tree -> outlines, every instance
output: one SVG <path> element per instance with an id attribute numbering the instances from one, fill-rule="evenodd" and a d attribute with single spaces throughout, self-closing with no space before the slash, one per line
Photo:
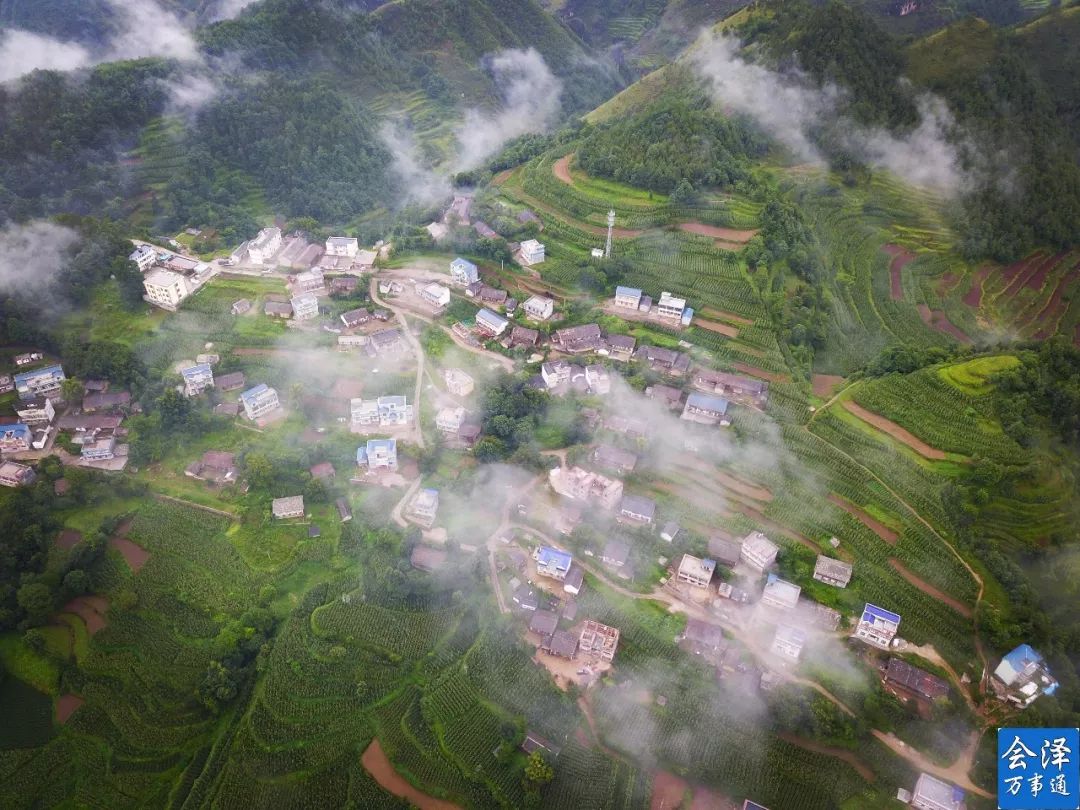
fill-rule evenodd
<path id="1" fill-rule="evenodd" d="M 84 387 L 82 382 L 75 378 L 67 378 L 61 382 L 61 395 L 65 402 L 72 403 L 80 402 L 84 394 Z"/>
<path id="2" fill-rule="evenodd" d="M 63 591 L 70 597 L 80 596 L 86 593 L 90 590 L 90 581 L 89 577 L 85 571 L 81 569 L 73 569 L 66 574 L 63 579 Z"/>
<path id="3" fill-rule="evenodd" d="M 554 770 L 544 757 L 540 751 L 534 751 L 530 756 L 525 768 L 525 776 L 527 781 L 536 788 L 548 784 L 554 777 Z"/>
<path id="4" fill-rule="evenodd" d="M 168 431 L 186 425 L 191 413 L 191 402 L 177 391 L 169 387 L 156 402 L 160 412 L 162 428 Z"/>
<path id="5" fill-rule="evenodd" d="M 17 603 L 24 612 L 28 621 L 32 624 L 39 624 L 44 622 L 54 609 L 54 595 L 46 584 L 39 582 L 33 582 L 22 585 L 17 591 Z"/>

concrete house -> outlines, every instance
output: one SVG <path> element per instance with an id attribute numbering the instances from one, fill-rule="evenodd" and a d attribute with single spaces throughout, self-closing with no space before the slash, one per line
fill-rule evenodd
<path id="1" fill-rule="evenodd" d="M 414 414 L 413 407 L 407 403 L 407 397 L 403 395 L 388 395 L 372 400 L 365 400 L 361 398 L 350 398 L 350 422 L 355 425 L 379 425 L 385 427 L 405 425 L 412 421 Z"/>
<path id="2" fill-rule="evenodd" d="M 452 283 L 457 286 L 467 286 L 479 281 L 479 272 L 476 265 L 462 258 L 458 257 L 450 263 L 450 268 Z"/>
<path id="3" fill-rule="evenodd" d="M 325 295 L 327 291 L 325 284 L 325 279 L 323 269 L 316 267 L 296 275 L 292 285 L 292 291 L 296 294 L 310 293 L 316 295 Z"/>
<path id="4" fill-rule="evenodd" d="M 156 252 L 152 246 L 146 244 L 142 244 L 135 247 L 135 250 L 129 255 L 128 259 L 136 263 L 140 271 L 144 273 L 152 267 L 157 261 L 157 256 Z"/>
<path id="5" fill-rule="evenodd" d="M 451 296 L 449 288 L 437 283 L 429 283 L 425 285 L 421 283 L 417 283 L 416 288 L 416 294 L 423 300 L 435 309 L 443 309 L 449 305 Z"/>
<path id="6" fill-rule="evenodd" d="M 682 376 L 690 369 L 690 357 L 686 354 L 662 347 L 643 345 L 634 352 L 633 359 L 646 363 L 651 370 L 673 376 Z"/>
<path id="7" fill-rule="evenodd" d="M 896 636 L 901 618 L 898 614 L 886 610 L 867 602 L 854 633 L 855 637 L 871 645 L 887 650 Z"/>
<path id="8" fill-rule="evenodd" d="M 602 467 L 624 473 L 632 472 L 637 462 L 637 456 L 632 452 L 609 445 L 600 445 L 593 452 L 591 458 L 592 462 Z"/>
<path id="9" fill-rule="evenodd" d="M 326 239 L 325 248 L 326 255 L 350 258 L 354 258 L 359 251 L 358 239 L 352 237 L 338 236 L 332 236 Z"/>
<path id="10" fill-rule="evenodd" d="M 19 373 L 14 376 L 14 382 L 18 397 L 22 401 L 30 401 L 42 396 L 47 396 L 59 392 L 62 383 L 66 378 L 61 365 L 53 365 L 36 370 Z"/>
<path id="11" fill-rule="evenodd" d="M 257 236 L 247 244 L 247 253 L 249 262 L 256 265 L 262 265 L 270 261 L 281 247 L 282 239 L 281 229 L 274 227 L 270 227 L 261 230 Z"/>
<path id="12" fill-rule="evenodd" d="M 692 378 L 693 385 L 704 392 L 717 394 L 729 399 L 760 407 L 767 405 L 769 384 L 762 380 L 730 373 L 714 371 L 710 369 L 699 368 L 694 371 Z"/>
<path id="13" fill-rule="evenodd" d="M 396 471 L 398 467 L 398 459 L 395 439 L 373 439 L 358 447 L 356 455 L 357 466 L 366 467 L 372 471 L 383 469 L 387 469 L 391 471 Z"/>
<path id="14" fill-rule="evenodd" d="M 609 334 L 602 340 L 601 345 L 597 352 L 599 354 L 608 356 L 613 360 L 621 362 L 628 362 L 632 359 L 636 343 L 636 339 L 628 335 L 619 335 Z"/>
<path id="15" fill-rule="evenodd" d="M 583 625 L 579 641 L 580 649 L 584 652 L 594 655 L 605 661 L 612 661 L 616 653 L 621 632 L 616 628 L 608 626 L 592 620 L 586 620 Z"/>
<path id="16" fill-rule="evenodd" d="M 25 353 L 17 354 L 14 359 L 15 361 L 16 367 L 22 367 L 41 360 L 45 357 L 41 352 L 34 351 Z"/>
<path id="17" fill-rule="evenodd" d="M 911 797 L 910 806 L 919 810 L 964 810 L 965 804 L 965 794 L 963 790 L 925 772 L 920 774 Z"/>
<path id="18" fill-rule="evenodd" d="M 456 435 L 460 429 L 465 420 L 466 412 L 464 408 L 459 406 L 455 408 L 444 408 L 439 411 L 436 416 L 436 426 L 439 431 L 449 435 Z"/>
<path id="19" fill-rule="evenodd" d="M 550 298 L 543 296 L 538 296 L 534 295 L 524 302 L 523 307 L 526 317 L 535 320 L 543 321 L 548 319 L 552 316 L 554 309 L 554 301 Z"/>
<path id="20" fill-rule="evenodd" d="M 465 397 L 473 392 L 475 385 L 473 378 L 462 369 L 454 368 L 450 368 L 443 371 L 443 377 L 448 391 L 453 395 L 459 397 Z"/>
<path id="21" fill-rule="evenodd" d="M 818 555 L 813 575 L 815 580 L 840 588 L 846 588 L 852 576 L 853 566 L 849 563 L 822 555 Z"/>
<path id="22" fill-rule="evenodd" d="M 768 539 L 765 535 L 758 531 L 754 531 L 744 538 L 740 550 L 740 557 L 743 562 L 759 571 L 763 572 L 772 566 L 775 562 L 779 549 L 777 545 Z"/>
<path id="23" fill-rule="evenodd" d="M 291 318 L 293 314 L 293 307 L 290 302 L 266 301 L 264 305 L 264 314 L 270 317 L 277 317 L 285 319 Z"/>
<path id="24" fill-rule="evenodd" d="M 51 400 L 46 397 L 37 397 L 31 400 L 17 403 L 14 408 L 16 414 L 19 418 L 19 422 L 30 425 L 49 424 L 55 419 L 56 412 Z"/>
<path id="25" fill-rule="evenodd" d="M 569 553 L 545 546 L 540 546 L 532 553 L 537 565 L 537 571 L 539 575 L 555 579 L 563 582 L 569 573 L 572 563 L 572 557 Z"/>
<path id="26" fill-rule="evenodd" d="M 701 559 L 688 554 L 684 554 L 677 571 L 677 580 L 698 587 L 708 588 L 715 569 L 715 561 L 708 559 Z"/>
<path id="27" fill-rule="evenodd" d="M 774 653 L 784 658 L 794 661 L 798 659 L 805 644 L 806 634 L 800 629 L 785 625 L 779 625 L 776 630 L 770 650 Z"/>
<path id="28" fill-rule="evenodd" d="M 664 291 L 656 303 L 657 314 L 661 317 L 677 320 L 681 320 L 686 306 L 686 299 L 674 297 L 670 292 Z"/>
<path id="29" fill-rule="evenodd" d="M 1042 655 L 1027 644 L 1022 644 L 1006 655 L 995 670 L 991 679 L 991 686 L 999 699 L 1025 708 L 1043 694 L 1055 694 L 1059 684 L 1050 672 Z"/>
<path id="30" fill-rule="evenodd" d="M 399 355 L 408 351 L 408 347 L 400 330 L 395 328 L 390 328 L 374 332 L 370 337 L 370 344 L 378 356 L 386 357 Z M 377 311 L 373 313 L 373 317 L 377 317 Z"/>
<path id="31" fill-rule="evenodd" d="M 483 333 L 493 337 L 501 335 L 509 326 L 509 322 L 502 316 L 486 308 L 482 308 L 477 313 L 475 320 L 477 328 Z"/>
<path id="32" fill-rule="evenodd" d="M 521 242 L 520 251 L 522 262 L 528 265 L 533 265 L 545 262 L 545 245 L 534 239 L 529 239 Z"/>
<path id="33" fill-rule="evenodd" d="M 725 426 L 730 424 L 727 414 L 729 404 L 726 400 L 719 397 L 698 392 L 688 394 L 687 400 L 681 418 L 687 420 L 709 425 L 719 424 Z"/>
<path id="34" fill-rule="evenodd" d="M 553 344 L 561 351 L 570 354 L 580 354 L 598 351 L 601 344 L 601 330 L 597 324 L 586 324 L 556 331 L 552 340 Z"/>
<path id="35" fill-rule="evenodd" d="M 592 364 L 585 367 L 585 380 L 591 394 L 605 395 L 610 392 L 611 384 L 611 379 L 607 368 L 598 364 Z"/>
<path id="36" fill-rule="evenodd" d="M 563 591 L 574 596 L 579 595 L 583 587 L 584 579 L 584 572 L 580 565 L 578 566 L 572 566 L 563 582 Z"/>
<path id="37" fill-rule="evenodd" d="M 556 467 L 549 471 L 549 482 L 554 490 L 559 494 L 570 499 L 584 502 L 595 503 L 607 509 L 613 509 L 623 496 L 623 485 L 621 481 L 610 479 L 596 473 L 589 472 L 579 467 L 566 468 Z"/>
<path id="38" fill-rule="evenodd" d="M 548 389 L 553 389 L 563 384 L 569 383 L 571 378 L 572 368 L 570 364 L 564 360 L 557 360 L 550 362 L 546 362 L 541 365 L 541 376 Z"/>
<path id="39" fill-rule="evenodd" d="M 18 423 L 0 426 L 0 452 L 12 453 L 29 451 L 32 447 L 33 435 L 31 428 L 26 424 Z"/>
<path id="40" fill-rule="evenodd" d="M 624 286 L 617 286 L 614 299 L 614 306 L 637 312 L 642 295 L 641 289 Z"/>
<path id="41" fill-rule="evenodd" d="M 304 293 L 298 296 L 294 297 L 290 300 L 293 313 L 293 320 L 300 321 L 310 320 L 318 317 L 319 313 L 319 308 L 318 297 L 313 293 Z"/>
<path id="42" fill-rule="evenodd" d="M 145 276 L 143 281 L 145 293 L 144 300 L 166 310 L 175 311 L 183 300 L 189 296 L 191 291 L 187 278 L 179 273 L 163 269 L 157 269 Z"/>
<path id="43" fill-rule="evenodd" d="M 358 308 L 343 313 L 339 316 L 341 321 L 346 328 L 352 329 L 367 323 L 370 319 L 370 314 L 366 308 Z"/>
<path id="44" fill-rule="evenodd" d="M 656 502 L 646 497 L 629 494 L 623 497 L 619 506 L 618 517 L 620 521 L 636 523 L 642 525 L 650 525 L 654 522 L 656 510 Z"/>
<path id="45" fill-rule="evenodd" d="M 36 479 L 36 475 L 31 467 L 11 461 L 0 462 L 0 486 L 15 488 L 32 484 Z"/>
<path id="46" fill-rule="evenodd" d="M 203 363 L 181 369 L 180 373 L 184 384 L 184 394 L 188 397 L 197 396 L 207 389 L 214 387 L 214 376 L 210 364 Z"/>
<path id="47" fill-rule="evenodd" d="M 558 630 L 542 642 L 541 646 L 541 650 L 552 655 L 570 660 L 575 659 L 577 654 L 579 642 L 577 637 L 571 633 L 567 631 Z"/>
<path id="48" fill-rule="evenodd" d="M 272 501 L 272 514 L 275 519 L 281 519 L 297 517 L 303 517 L 305 513 L 305 508 L 303 496 L 288 496 L 290 497 L 277 498 Z"/>
<path id="49" fill-rule="evenodd" d="M 116 454 L 116 439 L 112 436 L 106 436 L 81 444 L 81 458 L 90 461 L 105 461 L 114 458 Z"/>
<path id="50" fill-rule="evenodd" d="M 408 509 L 408 518 L 424 526 L 429 527 L 434 524 L 439 506 L 439 495 L 438 490 L 427 488 L 418 491 L 410 503 Z"/>
<path id="51" fill-rule="evenodd" d="M 762 596 L 761 603 L 778 610 L 789 611 L 797 607 L 801 590 L 799 586 L 780 578 L 775 574 L 769 574 Z"/>
<path id="52" fill-rule="evenodd" d="M 604 565 L 614 568 L 622 568 L 628 562 L 630 553 L 630 547 L 626 542 L 616 539 L 610 539 L 605 545 L 604 549 L 601 553 L 600 558 Z"/>
<path id="53" fill-rule="evenodd" d="M 278 410 L 280 406 L 278 394 L 276 390 L 264 384 L 260 384 L 245 391 L 240 398 L 246 417 L 250 420 L 254 421 Z"/>

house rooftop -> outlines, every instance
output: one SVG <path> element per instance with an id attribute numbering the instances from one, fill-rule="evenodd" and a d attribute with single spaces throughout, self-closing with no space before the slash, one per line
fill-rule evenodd
<path id="1" fill-rule="evenodd" d="M 620 512 L 633 514 L 642 516 L 650 520 L 654 518 L 656 509 L 656 503 L 652 499 L 642 496 L 629 494 L 623 496 L 620 506 Z"/>
<path id="2" fill-rule="evenodd" d="M 898 658 L 891 658 L 888 663 L 886 671 L 886 678 L 890 681 L 898 684 L 928 699 L 932 699 L 946 695 L 949 691 L 949 685 L 943 680 Z"/>
<path id="3" fill-rule="evenodd" d="M 548 610 L 538 610 L 531 618 L 529 625 L 529 630 L 544 636 L 548 636 L 555 632 L 558 624 L 558 616 L 555 612 Z"/>
<path id="4" fill-rule="evenodd" d="M 628 544 L 618 539 L 612 539 L 607 542 L 601 555 L 605 562 L 615 565 L 622 565 L 626 563 L 629 557 L 630 552 L 630 548 Z"/>
<path id="5" fill-rule="evenodd" d="M 819 555 L 816 562 L 814 572 L 815 576 L 819 574 L 835 579 L 847 581 L 850 580 L 853 568 L 852 564 L 823 555 Z"/>
<path id="6" fill-rule="evenodd" d="M 728 401 L 724 398 L 698 392 L 691 392 L 687 398 L 686 407 L 709 411 L 720 414 L 726 414 L 729 405 Z"/>
<path id="7" fill-rule="evenodd" d="M 769 574 L 763 594 L 773 601 L 778 602 L 789 609 L 797 605 L 801 590 L 799 586 L 780 578 L 775 574 Z"/>
<path id="8" fill-rule="evenodd" d="M 912 798 L 913 802 L 922 799 L 931 803 L 935 807 L 950 810 L 960 810 L 965 800 L 965 792 L 958 787 L 924 772 L 920 774 Z"/>
<path id="9" fill-rule="evenodd" d="M 578 637 L 567 631 L 557 630 L 550 637 L 546 643 L 546 647 L 550 653 L 557 656 L 569 658 L 576 654 L 578 647 Z"/>
<path id="10" fill-rule="evenodd" d="M 572 563 L 572 555 L 566 552 L 546 546 L 542 546 L 537 549 L 535 556 L 538 563 L 547 567 L 553 566 L 562 569 L 569 569 Z"/>

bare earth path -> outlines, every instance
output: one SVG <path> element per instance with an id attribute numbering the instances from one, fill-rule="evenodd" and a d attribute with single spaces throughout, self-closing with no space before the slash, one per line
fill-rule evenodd
<path id="1" fill-rule="evenodd" d="M 414 412 L 417 416 L 414 420 L 413 434 L 415 443 L 419 448 L 424 449 L 425 445 L 419 417 L 422 386 L 425 362 L 425 354 L 419 342 L 413 334 L 402 310 L 382 300 L 378 295 L 378 286 L 376 278 L 372 278 L 370 286 L 370 296 L 374 303 L 393 312 L 400 324 L 403 335 L 414 351 L 417 359 L 417 370 L 414 397 Z"/>
<path id="2" fill-rule="evenodd" d="M 375 738 L 361 756 L 361 764 L 382 787 L 391 793 L 407 800 L 410 804 L 423 810 L 461 810 L 460 806 L 451 802 L 433 797 L 417 789 L 396 771 L 383 750 L 379 741 Z"/>
<path id="3" fill-rule="evenodd" d="M 893 422 L 860 406 L 851 400 L 845 400 L 842 405 L 849 412 L 895 439 L 926 458 L 933 460 L 943 460 L 947 458 L 946 453 L 929 445 L 905 429 Z"/>
<path id="4" fill-rule="evenodd" d="M 927 583 L 910 571 L 896 558 L 890 558 L 889 563 L 904 579 L 931 597 L 951 607 L 966 618 L 973 618 L 973 613 L 970 607 Z"/>

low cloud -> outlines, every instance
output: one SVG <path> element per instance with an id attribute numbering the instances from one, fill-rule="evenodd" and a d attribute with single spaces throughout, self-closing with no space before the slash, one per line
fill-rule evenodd
<path id="1" fill-rule="evenodd" d="M 0 33 L 0 82 L 6 82 L 38 69 L 68 71 L 79 69 L 93 63 L 90 52 L 78 43 L 63 41 L 58 39 L 19 29 L 10 29 Z"/>
<path id="2" fill-rule="evenodd" d="M 69 263 L 71 249 L 79 240 L 79 235 L 73 230 L 45 220 L 37 220 L 24 224 L 9 224 L 0 230 L 0 291 L 39 292 L 49 287 L 59 271 Z"/>
<path id="3" fill-rule="evenodd" d="M 164 83 L 169 98 L 166 111 L 170 114 L 177 115 L 190 115 L 200 109 L 207 103 L 216 97 L 220 89 L 218 83 L 204 73 L 187 73 Z"/>
<path id="4" fill-rule="evenodd" d="M 401 124 L 385 122 L 380 129 L 379 136 L 394 158 L 390 168 L 399 181 L 398 200 L 404 204 L 431 205 L 445 199 L 451 192 L 451 187 L 448 177 L 425 165 L 413 132 Z"/>
<path id="5" fill-rule="evenodd" d="M 466 110 L 464 121 L 458 132 L 459 152 L 458 169 L 465 170 L 474 168 L 496 152 L 508 141 L 523 134 L 546 131 L 555 121 L 561 107 L 562 82 L 551 72 L 541 55 L 533 47 L 526 50 L 504 50 L 490 59 L 490 67 L 494 81 L 504 103 L 494 112 L 476 109 Z"/>
<path id="6" fill-rule="evenodd" d="M 254 4 L 258 0 L 219 0 L 214 10 L 209 17 L 209 22 L 215 22 L 235 18 L 248 7 Z"/>
<path id="7" fill-rule="evenodd" d="M 919 97 L 920 124 L 912 131 L 902 137 L 881 129 L 864 127 L 840 115 L 839 110 L 845 94 L 835 85 L 816 86 L 805 75 L 795 71 L 779 73 L 746 61 L 740 54 L 741 42 L 729 36 L 717 37 L 707 32 L 700 39 L 690 61 L 710 85 L 714 98 L 725 108 L 751 118 L 801 160 L 823 162 L 822 156 L 808 134 L 815 129 L 829 126 L 841 134 L 842 143 L 856 157 L 871 166 L 890 171 L 909 183 L 948 192 L 955 191 L 964 183 L 958 149 L 949 139 L 955 124 L 945 104 L 937 97 L 926 95 Z"/>

